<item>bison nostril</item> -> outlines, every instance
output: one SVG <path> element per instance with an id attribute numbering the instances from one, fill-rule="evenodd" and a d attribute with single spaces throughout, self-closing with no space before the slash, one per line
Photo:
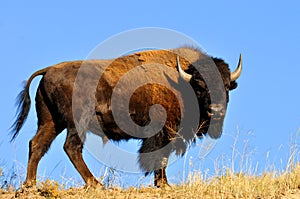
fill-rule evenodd
<path id="1" fill-rule="evenodd" d="M 213 117 L 214 116 L 217 120 L 217 118 L 225 116 L 225 109 L 223 105 L 221 104 L 211 104 L 209 107 L 208 111 L 207 112 L 207 113 L 209 117 Z"/>
<path id="2" fill-rule="evenodd" d="M 224 108 L 224 106 L 220 104 L 211 104 L 209 107 L 212 112 L 221 112 Z"/>

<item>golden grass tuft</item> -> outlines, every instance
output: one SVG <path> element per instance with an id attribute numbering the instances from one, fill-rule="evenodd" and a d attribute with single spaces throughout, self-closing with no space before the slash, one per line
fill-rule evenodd
<path id="1" fill-rule="evenodd" d="M 48 180 L 43 181 L 38 183 L 37 187 L 39 192 L 41 196 L 43 196 L 47 198 L 56 198 L 60 197 L 61 189 L 61 185 L 59 183 L 52 180 L 46 179 Z"/>

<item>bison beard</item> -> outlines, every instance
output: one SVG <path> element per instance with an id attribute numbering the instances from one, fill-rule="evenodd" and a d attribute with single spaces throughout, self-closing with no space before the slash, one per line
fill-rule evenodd
<path id="1" fill-rule="evenodd" d="M 166 169 L 168 158 L 171 152 L 176 151 L 176 155 L 183 155 L 188 144 L 194 141 L 196 133 L 199 137 L 207 133 L 213 138 L 220 137 L 229 97 L 229 90 L 235 89 L 238 85 L 235 81 L 241 73 L 241 57 L 238 69 L 231 73 L 228 66 L 223 60 L 209 57 L 198 50 L 190 48 L 180 48 L 172 50 L 157 50 L 141 52 L 121 57 L 114 60 L 101 60 L 64 62 L 35 72 L 29 79 L 24 89 L 19 96 L 19 113 L 15 123 L 12 141 L 16 138 L 27 117 L 30 106 L 29 86 L 34 78 L 39 75 L 43 75 L 36 93 L 36 108 L 38 120 L 38 131 L 29 144 L 29 158 L 25 186 L 33 186 L 36 181 L 36 175 L 38 163 L 58 134 L 67 128 L 67 137 L 64 145 L 64 149 L 69 158 L 84 180 L 87 185 L 94 185 L 98 183 L 84 162 L 82 156 L 83 145 L 87 130 L 102 137 L 103 141 L 111 140 L 115 141 L 133 139 L 141 139 L 142 143 L 139 152 L 139 161 L 141 169 L 147 174 L 154 172 L 154 184 L 158 187 L 167 184 Z M 121 129 L 116 123 L 113 116 L 111 98 L 115 87 L 122 76 L 137 67 L 150 64 L 156 71 L 156 65 L 164 66 L 168 70 L 175 72 L 175 76 L 166 75 L 165 79 L 173 90 L 169 90 L 158 84 L 148 84 L 137 89 L 131 97 L 129 105 L 129 113 L 133 122 L 140 126 L 146 126 L 151 122 L 149 114 L 151 105 L 159 104 L 166 110 L 166 120 L 159 132 L 148 136 L 145 132 L 134 132 L 129 134 Z M 194 102 L 184 93 L 187 87 L 192 88 L 198 102 L 200 113 L 199 121 L 193 126 L 195 122 L 184 116 L 195 113 L 195 107 L 191 106 Z M 94 84 L 92 76 L 98 74 L 105 70 L 100 80 L 96 78 L 96 85 L 98 85 L 94 91 L 84 87 L 84 85 Z M 210 90 L 206 80 L 214 82 L 214 76 L 221 76 L 221 85 L 214 86 L 214 90 Z M 84 66 L 88 69 L 81 77 L 85 84 L 81 85 L 75 85 L 78 72 Z M 82 104 L 91 103 L 88 99 L 95 99 L 93 110 L 85 109 Z M 82 86 L 78 98 L 73 98 L 75 86 Z M 89 121 L 81 120 L 86 115 L 94 115 L 97 119 Z M 210 100 L 214 93 L 221 97 L 215 101 Z M 209 70 L 217 66 L 216 74 L 209 74 Z M 155 82 L 156 73 L 149 73 L 151 80 Z M 128 112 L 121 113 L 120 117 L 128 115 Z M 152 118 L 160 119 L 160 115 L 156 115 Z M 76 121 L 82 121 L 81 125 L 76 125 Z M 213 60 L 213 65 L 206 61 Z M 125 95 L 126 89 L 120 93 Z M 98 129 L 99 123 L 102 131 Z M 176 89 L 178 93 L 172 93 Z M 181 125 L 185 128 L 180 129 Z"/>

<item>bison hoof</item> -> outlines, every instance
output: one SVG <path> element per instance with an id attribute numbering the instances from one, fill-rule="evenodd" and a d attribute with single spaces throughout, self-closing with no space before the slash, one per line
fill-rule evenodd
<path id="1" fill-rule="evenodd" d="M 15 198 L 21 197 L 23 195 L 25 196 L 29 194 L 29 193 L 36 192 L 38 191 L 37 187 L 34 185 L 36 185 L 34 181 L 34 183 L 28 183 L 24 182 L 18 190 L 16 190 L 15 194 Z"/>
<path id="2" fill-rule="evenodd" d="M 21 189 L 29 189 L 35 187 L 36 189 L 36 180 L 24 180 L 26 181 L 22 184 Z"/>
<path id="3" fill-rule="evenodd" d="M 105 189 L 105 186 L 99 182 L 97 181 L 93 181 L 95 180 L 91 181 L 90 181 L 87 183 L 86 184 L 84 187 L 86 189 L 99 189 L 97 188 L 101 189 Z"/>
<path id="4" fill-rule="evenodd" d="M 155 181 L 154 185 L 158 188 L 166 188 L 171 187 L 168 183 L 167 181 L 162 180 L 158 180 L 156 181 Z"/>

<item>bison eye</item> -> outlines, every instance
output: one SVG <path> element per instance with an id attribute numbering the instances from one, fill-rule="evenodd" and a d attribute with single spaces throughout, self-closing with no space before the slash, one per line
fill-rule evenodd
<path id="1" fill-rule="evenodd" d="M 206 85 L 204 81 L 200 80 L 195 80 L 196 83 L 198 87 L 202 88 L 203 89 L 207 88 L 206 87 Z"/>

